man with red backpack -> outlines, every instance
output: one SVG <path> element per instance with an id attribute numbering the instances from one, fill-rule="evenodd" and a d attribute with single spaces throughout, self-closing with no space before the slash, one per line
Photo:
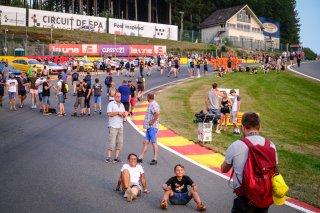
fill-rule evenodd
<path id="1" fill-rule="evenodd" d="M 225 173 L 229 172 L 231 168 L 233 168 L 232 175 L 233 179 L 234 199 L 232 213 L 236 213 L 241 212 L 241 213 L 250 212 L 254 213 L 259 212 L 263 213 L 268 211 L 269 206 L 273 204 L 271 179 L 274 174 L 278 173 L 276 166 L 277 164 L 277 154 L 275 145 L 267 139 L 259 135 L 260 129 L 260 118 L 255 112 L 246 112 L 242 118 L 242 130 L 244 137 L 243 139 L 233 142 L 227 149 L 225 160 L 221 166 L 221 171 Z"/>

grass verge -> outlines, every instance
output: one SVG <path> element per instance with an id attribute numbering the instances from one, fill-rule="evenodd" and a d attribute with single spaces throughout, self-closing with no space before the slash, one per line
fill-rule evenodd
<path id="1" fill-rule="evenodd" d="M 247 73 L 233 73 L 223 78 L 218 78 L 209 76 L 191 81 L 175 87 L 159 94 L 157 98 L 161 106 L 161 123 L 192 141 L 197 142 L 197 125 L 192 122 L 195 113 L 205 109 L 204 99 L 213 82 L 217 82 L 220 88 L 233 88 L 240 89 L 240 95 L 242 98 L 241 111 L 254 111 L 260 113 L 262 124 L 262 129 L 261 134 L 266 137 L 271 139 L 277 146 L 279 158 L 279 168 L 290 188 L 289 195 L 290 196 L 315 206 L 320 207 L 320 136 L 319 132 L 320 126 L 320 92 L 320 84 L 291 73 L 287 71 L 283 71 L 279 73 L 272 72 L 267 75 L 260 74 L 254 75 Z M 232 126 L 228 130 L 220 135 L 214 134 L 212 143 L 205 145 L 215 150 L 224 154 L 227 148 L 232 142 L 241 137 L 232 134 Z"/>

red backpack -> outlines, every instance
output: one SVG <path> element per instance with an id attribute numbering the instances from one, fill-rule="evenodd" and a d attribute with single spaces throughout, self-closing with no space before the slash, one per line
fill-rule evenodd
<path id="1" fill-rule="evenodd" d="M 270 142 L 267 138 L 264 145 L 253 145 L 247 138 L 243 138 L 242 141 L 247 145 L 249 149 L 248 154 L 248 158 L 243 169 L 243 173 L 242 184 L 236 174 L 237 181 L 242 185 L 234 190 L 237 196 L 242 196 L 246 197 L 249 201 L 249 205 L 255 206 L 259 208 L 264 208 L 268 207 L 273 204 L 272 191 L 271 177 L 277 172 L 276 163 L 276 153 L 275 149 L 270 146 Z"/>

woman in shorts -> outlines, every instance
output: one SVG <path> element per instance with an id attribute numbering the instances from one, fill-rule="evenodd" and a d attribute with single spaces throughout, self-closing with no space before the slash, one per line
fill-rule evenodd
<path id="1" fill-rule="evenodd" d="M 231 100 L 228 97 L 227 93 L 224 91 L 222 91 L 223 95 L 222 99 L 220 103 L 221 113 L 221 117 L 219 127 L 220 131 L 222 128 L 222 124 L 224 121 L 224 131 L 228 130 L 227 129 L 227 119 L 230 114 L 230 107 L 232 104 Z"/>

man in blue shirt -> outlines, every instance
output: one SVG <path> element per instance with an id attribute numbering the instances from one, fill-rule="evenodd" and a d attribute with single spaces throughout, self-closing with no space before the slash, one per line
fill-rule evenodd
<path id="1" fill-rule="evenodd" d="M 129 112 L 130 104 L 129 104 L 131 97 L 131 92 L 126 80 L 123 80 L 123 83 L 120 87 L 119 85 L 118 92 L 122 93 L 121 94 L 121 103 L 124 105 L 126 113 L 127 112 Z"/>

